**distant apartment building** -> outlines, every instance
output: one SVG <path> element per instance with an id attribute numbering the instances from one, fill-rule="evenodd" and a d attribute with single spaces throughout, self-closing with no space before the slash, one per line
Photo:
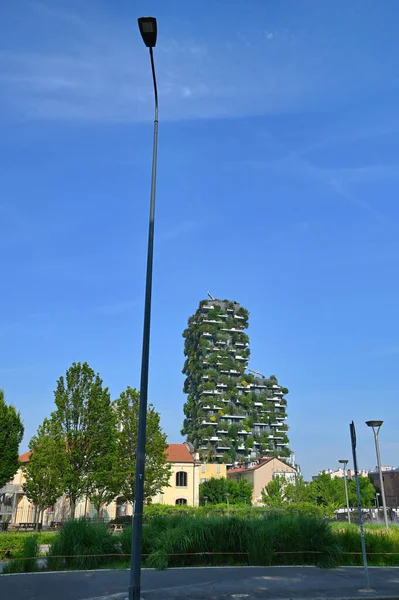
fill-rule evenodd
<path id="1" fill-rule="evenodd" d="M 383 482 L 387 507 L 390 508 L 395 509 L 399 508 L 399 468 L 387 468 L 383 469 Z M 378 470 L 369 471 L 368 475 L 378 492 L 381 493 L 380 480 Z"/>
<path id="2" fill-rule="evenodd" d="M 237 303 L 226 300 L 201 300 L 198 310 L 188 319 L 188 326 L 184 332 L 186 357 L 183 372 L 186 376 L 184 387 L 187 398 L 184 408 L 185 417 L 182 432 L 207 462 L 217 462 L 231 465 L 238 461 L 270 455 L 288 459 L 291 455 L 288 436 L 286 388 L 282 387 L 273 375 L 268 378 L 247 368 L 250 353 L 248 336 L 245 332 L 248 326 L 248 311 Z"/>
<path id="3" fill-rule="evenodd" d="M 341 468 L 334 469 L 336 470 L 330 469 L 319 471 L 318 475 L 312 476 L 313 480 L 317 478 L 320 474 L 329 474 L 333 478 L 343 478 L 345 471 Z M 359 477 L 370 477 L 370 475 L 376 472 L 379 472 L 375 469 L 371 470 L 366 469 L 362 469 L 358 471 Z M 354 478 L 355 473 L 353 469 L 347 469 L 346 474 L 348 478 Z M 386 466 L 382 466 L 381 468 L 383 472 L 387 472 L 396 471 L 392 467 Z"/>
<path id="4" fill-rule="evenodd" d="M 317 475 L 311 476 L 314 481 L 319 475 L 326 474 L 330 475 L 332 479 L 337 478 L 344 478 L 344 474 L 345 472 L 343 468 L 339 468 L 334 470 L 330 469 L 321 470 Z M 368 470 L 359 470 L 358 473 L 359 477 L 368 477 Z M 354 470 L 350 469 L 347 469 L 346 472 L 348 478 L 354 477 Z"/>
<path id="5" fill-rule="evenodd" d="M 274 457 L 263 458 L 256 461 L 248 462 L 243 466 L 232 468 L 227 470 L 227 478 L 236 481 L 243 479 L 249 482 L 253 487 L 253 493 L 252 502 L 254 506 L 259 506 L 263 505 L 262 496 L 262 490 L 277 476 L 284 477 L 287 482 L 294 483 L 298 474 L 296 469 L 284 461 Z"/>

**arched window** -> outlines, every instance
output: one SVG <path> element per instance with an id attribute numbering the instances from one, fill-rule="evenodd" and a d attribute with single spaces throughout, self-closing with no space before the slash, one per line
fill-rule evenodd
<path id="1" fill-rule="evenodd" d="M 187 473 L 182 471 L 176 473 L 176 487 L 187 487 Z"/>
<path id="2" fill-rule="evenodd" d="M 187 503 L 187 499 L 183 498 L 177 498 L 175 504 L 178 505 L 186 505 Z"/>

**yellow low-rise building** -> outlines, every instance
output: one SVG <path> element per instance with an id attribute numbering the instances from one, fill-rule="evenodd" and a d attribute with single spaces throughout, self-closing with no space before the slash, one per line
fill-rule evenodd
<path id="1" fill-rule="evenodd" d="M 168 486 L 162 489 L 157 495 L 150 499 L 150 503 L 159 503 L 167 505 L 176 505 L 199 506 L 199 484 L 213 477 L 226 477 L 226 464 L 201 463 L 191 444 L 187 443 L 169 445 L 166 452 L 167 460 L 171 467 L 171 472 Z M 3 496 L 7 499 L 7 510 L 0 517 L 9 520 L 13 523 L 30 523 L 36 521 L 36 508 L 27 498 L 23 490 L 24 476 L 23 468 L 20 468 L 11 482 L 5 486 Z M 70 517 L 70 509 L 68 499 L 65 495 L 58 499 L 55 505 L 45 510 L 41 520 L 45 526 L 53 522 L 62 522 Z M 119 496 L 112 502 L 102 508 L 101 517 L 107 520 L 120 516 L 132 514 L 132 507 L 123 496 Z M 97 512 L 90 502 L 90 498 L 83 498 L 76 504 L 75 518 L 87 517 L 98 518 Z M 19 457 L 22 466 L 28 462 L 31 453 L 28 452 Z M 1 497 L 3 490 L 0 490 Z"/>
<path id="2" fill-rule="evenodd" d="M 201 463 L 199 466 L 199 473 L 200 483 L 203 483 L 208 480 L 212 478 L 226 478 L 226 464 L 206 463 Z"/>

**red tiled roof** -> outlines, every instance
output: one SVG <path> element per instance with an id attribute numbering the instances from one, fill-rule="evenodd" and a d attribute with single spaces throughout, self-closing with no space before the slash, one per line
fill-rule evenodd
<path id="1" fill-rule="evenodd" d="M 251 471 L 258 469 L 275 458 L 276 457 L 271 457 L 269 458 L 261 459 L 260 463 L 252 467 L 246 468 L 248 467 L 241 467 L 233 469 L 228 469 L 226 474 L 231 473 L 235 473 Z"/>
<path id="2" fill-rule="evenodd" d="M 169 444 L 166 451 L 167 457 L 167 461 L 170 462 L 193 463 L 194 459 L 187 448 L 186 444 Z"/>
<path id="3" fill-rule="evenodd" d="M 187 448 L 186 444 L 169 444 L 166 451 L 167 457 L 167 462 L 172 462 L 193 463 L 194 459 Z M 30 451 L 23 454 L 19 457 L 19 461 L 24 464 L 28 462 L 33 451 Z"/>
<path id="4" fill-rule="evenodd" d="M 28 462 L 29 462 L 32 451 L 28 451 L 20 456 L 19 457 L 18 461 L 24 464 Z"/>

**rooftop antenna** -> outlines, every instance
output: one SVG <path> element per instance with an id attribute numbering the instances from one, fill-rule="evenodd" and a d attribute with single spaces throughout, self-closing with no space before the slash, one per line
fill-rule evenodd
<path id="1" fill-rule="evenodd" d="M 211 295 L 211 294 L 209 290 L 207 292 L 208 297 L 213 301 L 216 299 Z"/>

